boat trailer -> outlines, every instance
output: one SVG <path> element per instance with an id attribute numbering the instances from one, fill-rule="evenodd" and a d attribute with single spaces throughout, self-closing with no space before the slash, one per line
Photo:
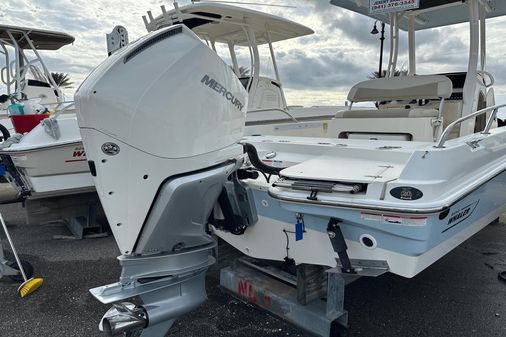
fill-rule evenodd
<path id="1" fill-rule="evenodd" d="M 108 236 L 108 226 L 100 201 L 96 192 L 90 192 L 86 193 L 57 196 L 39 199 L 32 199 L 28 198 L 24 201 L 25 205 L 28 223 L 45 223 L 60 222 L 64 224 L 70 232 L 70 235 L 62 235 L 54 236 L 55 239 L 75 239 L 79 240 L 84 239 L 98 238 Z"/>
<path id="2" fill-rule="evenodd" d="M 255 305 L 317 336 L 326 337 L 342 337 L 347 336 L 348 324 L 348 314 L 344 307 L 344 300 L 345 278 L 335 269 L 328 269 L 322 266 L 308 265 L 302 265 L 296 266 L 296 276 L 272 265 L 247 257 L 242 257 L 235 260 L 231 265 L 220 270 L 220 285 L 234 296 L 242 300 Z"/>
<path id="3" fill-rule="evenodd" d="M 8 204 L 21 202 L 26 210 L 26 218 L 28 223 L 38 223 L 61 222 L 69 229 L 72 235 L 56 236 L 55 239 L 76 239 L 104 237 L 108 235 L 108 228 L 98 195 L 94 192 L 54 196 L 50 196 L 42 198 L 31 198 L 31 191 L 29 186 L 25 182 L 9 156 L 1 155 L 0 172 L 7 180 L 12 181 L 21 188 L 15 197 L 8 200 L 1 200 L 0 204 Z"/>

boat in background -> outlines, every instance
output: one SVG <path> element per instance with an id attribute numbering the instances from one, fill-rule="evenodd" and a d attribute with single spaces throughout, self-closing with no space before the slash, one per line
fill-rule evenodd
<path id="1" fill-rule="evenodd" d="M 235 6 L 207 3 L 194 3 L 186 6 L 173 8 L 154 19 L 150 12 L 151 21 L 145 20 L 147 31 L 155 31 L 179 21 L 188 27 L 217 53 L 227 49 L 230 54 L 221 58 L 232 60 L 232 69 L 249 94 L 245 133 L 249 135 L 264 134 L 278 134 L 317 135 L 326 130 L 328 120 L 345 107 L 288 107 L 286 102 L 273 47 L 274 43 L 309 35 L 314 33 L 310 28 L 289 20 L 272 15 Z M 39 125 L 12 144 L 8 143 L 0 149 L 0 153 L 7 169 L 6 177 L 21 197 L 36 199 L 94 191 L 93 183 L 80 137 L 79 130 L 73 111 L 54 116 L 44 125 Z M 43 40 L 42 48 L 57 49 L 73 41 L 67 34 L 24 28 L 17 28 L 10 45 L 15 48 L 21 38 L 30 41 L 17 49 L 22 53 L 25 47 L 33 49 Z M 38 77 L 37 83 L 49 91 L 58 92 L 41 58 L 37 57 L 36 61 L 40 63 L 44 71 L 34 71 L 33 62 L 29 66 L 21 67 L 19 78 L 13 70 L 9 78 L 19 80 L 23 95 L 34 98 L 42 93 L 35 93 L 30 83 L 35 83 L 32 79 L 23 80 L 29 69 Z M 109 55 L 119 52 L 128 42 L 128 34 L 124 27 L 116 27 L 108 37 Z M 252 73 L 249 77 L 241 75 L 236 49 L 241 48 L 250 55 Z M 264 75 L 261 71 L 265 65 L 261 64 L 259 46 L 267 46 L 272 63 L 275 79 Z M 219 83 L 215 82 L 211 73 L 203 73 L 202 81 L 213 90 L 224 90 Z M 53 101 L 59 102 L 60 94 L 49 97 L 41 103 L 47 104 Z M 14 27 L 4 27 L 6 33 Z M 243 27 L 252 27 L 249 31 Z"/>
<path id="2" fill-rule="evenodd" d="M 308 107 L 287 105 L 273 44 L 315 34 L 312 29 L 301 24 L 276 16 L 235 6 L 218 4 L 194 2 L 190 5 L 175 8 L 169 11 L 163 7 L 161 15 L 154 18 L 150 10 L 147 17 L 143 17 L 148 33 L 180 22 L 187 26 L 219 55 L 225 60 L 231 60 L 234 72 L 248 92 L 248 99 L 245 135 L 270 134 L 292 134 L 303 136 L 318 135 L 327 128 L 322 121 L 327 121 L 348 106 L 320 106 Z M 238 52 L 249 55 L 250 62 L 246 64 L 239 64 Z M 244 29 L 237 29 L 238 25 L 242 27 L 252 27 L 250 33 Z M 241 69 L 251 69 L 249 75 L 242 74 Z M 262 47 L 268 48 L 268 55 L 262 55 Z M 269 62 L 261 62 L 262 56 L 269 58 Z M 273 69 L 268 69 L 267 63 L 271 64 Z M 250 17 L 254 13 L 254 20 Z"/>
<path id="3" fill-rule="evenodd" d="M 0 144 L 0 156 L 6 169 L 5 177 L 22 198 L 28 197 L 37 198 L 94 190 L 79 132 L 72 102 L 65 102 L 61 90 L 55 82 L 39 52 L 59 49 L 74 42 L 75 38 L 65 33 L 24 27 L 0 25 L 0 46 L 6 65 L 2 70 L 2 82 L 6 90 L 3 106 L 5 112 L 14 104 L 22 107 L 24 114 L 9 116 L 18 123 L 17 129 L 18 133 Z M 34 104 L 40 111 L 35 112 Z M 47 115 L 44 111 L 53 113 Z"/>
<path id="4" fill-rule="evenodd" d="M 412 278 L 500 216 L 506 208 L 506 128 L 497 128 L 496 115 L 505 105 L 494 104 L 493 77 L 486 69 L 485 19 L 506 15 L 505 1 L 423 1 L 387 14 L 370 14 L 369 1 L 333 0 L 334 4 L 391 24 L 391 51 L 387 77 L 359 83 L 352 87 L 347 98 L 353 102 L 385 102 L 376 109 L 350 110 L 336 115 L 335 122 L 343 131 L 330 138 L 274 136 L 243 137 L 249 86 L 245 86 L 229 66 L 187 26 L 181 23 L 183 14 L 176 4 L 175 19 L 162 7 L 162 18 L 146 20 L 148 25 L 162 19 L 168 23 L 115 53 L 92 72 L 76 93 L 78 122 L 97 191 L 122 256 L 118 258 L 122 270 L 119 282 L 90 290 L 100 302 L 114 305 L 102 318 L 101 328 L 110 335 L 140 330 L 143 337 L 163 337 L 177 317 L 197 307 L 205 298 L 205 272 L 214 261 L 212 252 L 217 244 L 211 234 L 218 236 L 248 256 L 266 261 L 283 261 L 296 266 L 326 266 L 328 279 L 335 279 L 335 275 L 377 276 L 387 272 Z M 415 34 L 420 30 L 451 25 L 460 22 L 470 22 L 470 49 L 467 73 L 419 75 L 416 70 Z M 197 28 L 215 20 L 236 26 L 230 33 L 244 31 L 252 38 L 256 27 L 203 11 L 194 14 L 192 21 Z M 401 29 L 409 33 L 409 76 L 393 77 L 399 51 L 398 36 Z M 342 298 L 327 297 L 327 316 L 321 318 L 328 328 L 346 322 Z M 251 284 L 242 297 L 261 300 Z M 264 13 L 245 10 L 243 14 L 253 22 Z M 286 316 L 317 319 L 313 316 L 303 316 L 282 307 Z M 226 9 L 227 5 L 203 4 L 207 6 Z"/>

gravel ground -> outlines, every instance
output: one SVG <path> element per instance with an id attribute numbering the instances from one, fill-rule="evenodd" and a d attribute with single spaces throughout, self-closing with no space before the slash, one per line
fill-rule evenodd
<path id="1" fill-rule="evenodd" d="M 506 284 L 497 279 L 498 270 L 506 270 L 506 216 L 499 223 L 489 226 L 461 246 L 413 279 L 407 279 L 388 274 L 372 279 L 362 278 L 347 286 L 345 307 L 350 313 L 350 336 L 431 336 L 506 336 Z M 102 336 L 97 327 L 98 322 L 103 314 L 109 307 L 98 303 L 88 292 L 89 288 L 117 281 L 119 267 L 115 259 L 118 253 L 113 237 L 78 241 L 72 240 L 53 240 L 54 235 L 69 234 L 63 225 L 25 225 L 24 211 L 19 204 L 0 206 L 22 258 L 31 262 L 36 270 L 36 276 L 43 276 L 45 281 L 41 289 L 24 300 L 17 297 L 17 285 L 6 278 L 0 279 L 0 337 L 40 337 Z M 178 320 L 167 335 L 172 337 L 189 336 L 240 336 L 309 336 L 311 335 L 273 317 L 254 307 L 237 300 L 219 289 L 219 269 L 215 267 L 209 271 L 207 284 L 209 300 L 198 309 Z M 4 236 L 0 234 L 4 247 L 8 246 Z"/>

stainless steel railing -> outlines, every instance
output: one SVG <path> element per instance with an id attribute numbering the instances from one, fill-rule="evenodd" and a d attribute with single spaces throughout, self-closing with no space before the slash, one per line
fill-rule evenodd
<path id="1" fill-rule="evenodd" d="M 499 109 L 505 107 L 506 107 L 506 104 L 500 104 L 502 105 L 497 105 L 486 108 L 478 111 L 466 116 L 460 118 L 448 125 L 441 135 L 435 148 L 444 148 L 444 145 L 453 129 L 455 126 L 460 124 L 465 121 L 486 113 L 490 111 L 493 111 L 488 120 L 484 130 L 480 133 L 485 134 L 489 134 L 489 132 L 493 122 L 496 118 Z"/>

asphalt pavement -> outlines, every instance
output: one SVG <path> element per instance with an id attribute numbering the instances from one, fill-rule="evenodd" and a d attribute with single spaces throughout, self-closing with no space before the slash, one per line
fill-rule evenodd
<path id="1" fill-rule="evenodd" d="M 506 336 L 506 283 L 497 279 L 498 272 L 506 269 L 506 213 L 499 223 L 489 226 L 413 279 L 407 279 L 389 274 L 376 278 L 362 278 L 347 286 L 345 307 L 349 312 L 350 336 L 400 336 L 459 336 Z M 24 210 L 20 204 L 0 205 L 0 211 L 4 217 L 22 258 L 31 262 L 35 268 L 35 274 L 44 278 L 44 284 L 38 291 L 23 300 L 17 296 L 17 285 L 5 277 L 0 280 L 0 337 L 40 337 L 102 336 L 97 326 L 100 319 L 109 306 L 100 304 L 88 293 L 88 289 L 117 281 L 120 269 L 115 258 L 119 253 L 113 237 L 81 240 L 53 240 L 54 235 L 69 235 L 67 229 L 61 224 L 26 224 Z M 219 288 L 219 270 L 215 267 L 209 271 L 207 286 L 209 299 L 201 307 L 176 321 L 167 336 L 176 337 L 267 336 L 271 337 L 311 335 L 280 320 L 253 306 L 241 302 Z M 0 237 L 9 256 L 9 250 L 4 235 L 0 232 Z"/>

